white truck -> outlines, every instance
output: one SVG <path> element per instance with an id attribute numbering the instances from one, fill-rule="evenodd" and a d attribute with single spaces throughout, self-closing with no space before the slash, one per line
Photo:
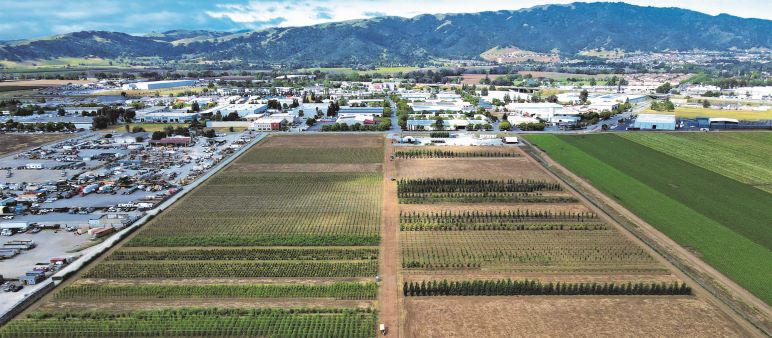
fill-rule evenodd
<path id="1" fill-rule="evenodd" d="M 29 222 L 4 222 L 0 224 L 0 235 L 5 236 L 11 236 L 17 232 L 22 232 L 28 230 L 29 226 Z"/>

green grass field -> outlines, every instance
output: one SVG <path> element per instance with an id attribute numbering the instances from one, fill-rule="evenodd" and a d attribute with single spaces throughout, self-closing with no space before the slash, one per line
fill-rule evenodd
<path id="1" fill-rule="evenodd" d="M 680 244 L 695 251 L 706 261 L 768 303 L 772 300 L 772 285 L 768 282 L 772 277 L 772 234 L 769 230 L 769 221 L 772 217 L 772 194 L 619 136 L 612 134 L 582 136 L 530 135 L 526 138 L 545 150 L 547 154 L 577 174 L 587 179 L 597 187 Z"/>
<path id="2" fill-rule="evenodd" d="M 621 133 L 617 135 L 701 167 L 766 191 L 772 193 L 772 155 L 772 133 L 766 132 L 755 132 L 731 133 Z"/>

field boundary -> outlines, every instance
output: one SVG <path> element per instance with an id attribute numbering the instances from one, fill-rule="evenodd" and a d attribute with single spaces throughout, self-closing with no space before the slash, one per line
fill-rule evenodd
<path id="1" fill-rule="evenodd" d="M 708 265 L 647 223 L 640 219 L 632 220 L 619 212 L 620 208 L 626 210 L 622 205 L 613 206 L 605 202 L 594 193 L 588 190 L 587 186 L 592 187 L 591 183 L 585 182 L 558 163 L 552 160 L 540 149 L 535 146 L 529 141 L 523 140 L 524 146 L 522 150 L 551 173 L 582 196 L 585 200 L 605 214 L 646 245 L 730 309 L 765 335 L 772 336 L 769 320 L 769 307 L 759 306 L 764 303 L 751 295 L 738 285 L 729 285 L 736 289 L 739 288 L 744 291 L 742 295 L 733 295 L 724 283 L 733 282 L 725 276 Z M 643 224 L 650 230 L 660 234 L 665 243 L 660 243 L 645 232 L 639 224 Z M 693 266 L 693 262 L 700 262 L 704 267 L 702 272 Z"/>

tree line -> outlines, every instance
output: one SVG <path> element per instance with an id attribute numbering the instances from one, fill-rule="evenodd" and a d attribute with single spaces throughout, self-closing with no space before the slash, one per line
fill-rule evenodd
<path id="1" fill-rule="evenodd" d="M 400 179 L 398 182 L 398 194 L 409 193 L 444 193 L 467 192 L 525 192 L 548 191 L 562 191 L 561 184 L 539 180 L 517 180 L 511 179 L 504 181 L 477 179 L 462 179 L 426 178 L 424 179 Z"/>
<path id="2" fill-rule="evenodd" d="M 504 280 L 442 281 L 403 282 L 403 294 L 408 297 L 413 296 L 504 296 L 527 295 L 692 295 L 692 289 L 684 283 L 679 284 L 675 282 L 669 284 L 663 283 L 646 283 L 642 282 L 634 283 L 630 282 L 621 284 L 589 282 L 585 283 L 544 283 L 534 280 L 513 281 L 509 279 Z"/>

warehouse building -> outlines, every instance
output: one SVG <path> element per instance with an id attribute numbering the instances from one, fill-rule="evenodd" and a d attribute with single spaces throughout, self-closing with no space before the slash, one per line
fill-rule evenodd
<path id="1" fill-rule="evenodd" d="M 675 115 L 649 114 L 639 114 L 634 123 L 632 127 L 636 129 L 647 130 L 675 130 L 676 126 L 676 120 Z"/>
<path id="2" fill-rule="evenodd" d="M 196 84 L 196 80 L 171 80 L 167 81 L 162 81 L 140 82 L 126 84 L 121 87 L 125 90 L 151 90 L 169 88 L 179 87 L 192 86 Z"/>

